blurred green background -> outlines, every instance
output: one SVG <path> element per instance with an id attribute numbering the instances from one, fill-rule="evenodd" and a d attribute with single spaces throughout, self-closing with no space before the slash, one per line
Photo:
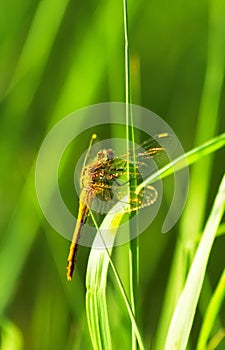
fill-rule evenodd
<path id="1" fill-rule="evenodd" d="M 43 216 L 37 201 L 34 182 L 35 161 L 42 141 L 47 133 L 55 123 L 77 109 L 96 103 L 112 101 L 124 101 L 124 45 L 122 1 L 69 1 L 65 0 L 23 1 L 1 0 L 0 5 L 0 134 L 1 168 L 0 198 L 1 202 L 0 234 L 0 299 L 1 349 L 92 349 L 85 314 L 85 273 L 89 249 L 80 246 L 75 276 L 72 283 L 67 283 L 65 272 L 69 243 L 52 229 Z M 149 109 L 163 118 L 172 127 L 186 151 L 225 130 L 224 99 L 225 88 L 223 82 L 224 64 L 225 12 L 221 1 L 164 1 L 130 0 L 128 4 L 133 102 Z M 191 175 L 191 199 L 197 199 L 196 207 L 189 202 L 185 217 L 166 235 L 162 235 L 160 230 L 168 208 L 163 203 L 161 212 L 150 229 L 140 236 L 140 262 L 139 323 L 148 349 L 154 340 L 158 327 L 174 250 L 182 224 L 192 238 L 194 227 L 199 234 L 208 215 L 224 169 L 225 150 L 220 150 L 212 157 Z M 115 348 L 123 344 L 125 349 L 131 348 L 126 336 L 129 320 L 120 315 L 120 299 L 112 282 L 109 286 L 109 312 Z M 208 282 L 213 290 L 224 267 L 224 235 L 216 240 L 209 263 Z M 127 256 L 126 247 L 117 247 L 114 252 L 113 258 L 126 286 Z M 190 349 L 194 349 L 202 317 L 199 310 L 191 336 Z M 88 133 L 79 143 L 81 152 L 75 147 L 77 158 L 86 148 L 90 137 Z M 71 191 L 72 182 L 61 179 L 66 194 Z M 69 206 L 75 213 L 77 209 L 77 198 L 73 202 L 68 198 Z M 221 320 L 225 320 L 225 311 L 221 310 Z"/>

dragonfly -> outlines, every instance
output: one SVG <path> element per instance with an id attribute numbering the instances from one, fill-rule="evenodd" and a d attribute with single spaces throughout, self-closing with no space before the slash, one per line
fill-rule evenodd
<path id="1" fill-rule="evenodd" d="M 170 143 L 170 137 L 168 133 L 162 133 L 145 141 L 139 146 L 137 146 L 126 154 L 120 156 L 116 156 L 111 148 L 100 150 L 92 161 L 87 164 L 87 160 L 90 155 L 90 151 L 93 140 L 96 138 L 96 133 L 92 136 L 81 173 L 80 180 L 80 190 L 78 216 L 71 243 L 67 261 L 67 280 L 71 282 L 75 265 L 77 252 L 79 244 L 79 239 L 82 232 L 82 227 L 86 222 L 89 215 L 93 201 L 97 198 L 102 205 L 110 203 L 111 206 L 122 200 L 127 192 L 128 187 L 131 194 L 129 197 L 129 203 L 123 203 L 128 205 L 123 206 L 123 213 L 130 213 L 151 205 L 155 203 L 158 197 L 158 193 L 155 187 L 151 185 L 146 186 L 141 192 L 135 193 L 138 184 L 142 182 L 143 178 L 139 169 L 149 167 L 147 160 L 152 159 L 160 164 L 164 165 L 168 159 L 164 145 Z"/>

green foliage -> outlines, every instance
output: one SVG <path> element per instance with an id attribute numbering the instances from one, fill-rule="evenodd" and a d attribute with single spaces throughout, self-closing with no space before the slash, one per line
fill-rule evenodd
<path id="1" fill-rule="evenodd" d="M 154 111 L 168 122 L 178 136 L 186 152 L 186 160 L 190 166 L 190 190 L 185 210 L 179 223 L 166 235 L 159 233 L 169 205 L 171 165 L 177 170 L 183 166 L 182 158 L 160 171 L 165 182 L 163 202 L 158 216 L 150 228 L 143 233 L 134 247 L 126 245 L 107 250 L 96 250 L 80 247 L 73 282 L 66 282 L 66 264 L 69 242 L 54 232 L 41 213 L 35 193 L 34 170 L 38 150 L 45 135 L 55 123 L 73 111 L 94 103 L 125 100 L 123 9 L 122 3 L 113 0 L 96 2 L 38 0 L 34 2 L 3 0 L 0 4 L 0 150 L 1 157 L 0 188 L 1 209 L 0 224 L 0 349 L 6 349 L 99 349 L 131 349 L 137 338 L 137 348 L 159 350 L 176 348 L 173 342 L 177 339 L 182 343 L 178 349 L 184 348 L 201 350 L 224 349 L 224 257 L 225 235 L 223 212 L 224 206 L 224 189 L 222 180 L 224 173 L 224 107 L 224 54 L 225 48 L 224 1 L 220 0 L 184 2 L 176 0 L 170 2 L 141 0 L 128 2 L 129 39 L 131 59 L 130 66 L 132 101 Z M 78 198 L 74 198 L 72 165 L 87 147 L 93 130 L 89 130 L 83 134 L 60 166 L 59 180 L 63 194 L 73 213 L 77 213 Z M 111 129 L 94 130 L 100 138 L 122 136 L 113 124 Z M 109 239 L 115 239 L 116 232 L 107 216 L 102 224 L 108 226 Z M 136 273 L 137 291 L 131 278 Z M 147 180 L 151 183 L 157 179 L 153 176 Z M 119 223 L 122 217 L 111 218 Z M 136 252 L 133 260 L 129 254 Z"/>

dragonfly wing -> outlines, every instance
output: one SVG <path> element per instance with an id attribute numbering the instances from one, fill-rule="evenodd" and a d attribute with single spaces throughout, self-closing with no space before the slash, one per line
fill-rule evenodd
<path id="1" fill-rule="evenodd" d="M 154 186 L 148 185 L 150 186 L 146 186 L 140 193 L 135 196 L 131 198 L 130 203 L 130 208 L 128 208 L 128 212 L 131 211 L 135 211 L 140 209 L 146 207 L 150 206 L 155 203 L 158 197 L 158 193 Z"/>
<path id="2" fill-rule="evenodd" d="M 124 213 L 128 213 L 134 211 L 136 211 L 142 208 L 150 206 L 156 202 L 158 197 L 158 193 L 154 186 L 149 185 L 142 189 L 140 193 L 136 194 L 133 193 L 130 198 L 130 201 L 127 200 L 128 194 L 124 192 L 124 194 L 123 198 L 118 199 L 119 202 L 121 202 L 121 209 Z M 121 197 L 121 192 L 120 195 Z"/>
<path id="3" fill-rule="evenodd" d="M 167 152 L 176 149 L 177 145 L 176 137 L 167 133 L 162 133 L 152 137 L 151 137 L 135 147 L 134 150 L 130 150 L 129 155 L 129 162 L 133 163 L 135 158 L 135 165 L 139 167 L 145 166 L 145 161 L 149 159 L 153 159 L 156 163 L 158 168 L 160 168 L 170 161 L 168 157 Z M 123 159 L 127 159 L 127 155 L 123 155 L 119 158 Z"/>

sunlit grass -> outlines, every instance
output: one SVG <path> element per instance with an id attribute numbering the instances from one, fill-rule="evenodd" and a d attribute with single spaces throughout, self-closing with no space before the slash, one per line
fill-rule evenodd
<path id="1" fill-rule="evenodd" d="M 139 347 L 154 350 L 162 350 L 170 327 L 168 342 L 176 338 L 188 340 L 188 349 L 224 350 L 224 333 L 224 257 L 220 247 L 224 245 L 224 222 L 215 215 L 213 201 L 223 195 L 218 189 L 224 172 L 224 103 L 222 97 L 224 93 L 224 2 L 220 0 L 210 1 L 189 2 L 183 12 L 183 4 L 177 0 L 171 2 L 168 7 L 156 1 L 129 1 L 128 5 L 131 55 L 138 58 L 138 72 L 138 87 L 131 87 L 134 93 L 133 100 L 161 115 L 171 124 L 186 149 L 191 149 L 186 155 L 190 170 L 190 191 L 185 212 L 180 222 L 165 239 L 159 232 L 160 220 L 165 213 L 163 207 L 158 218 L 140 240 L 141 262 L 139 274 L 139 290 L 133 306 L 130 297 L 130 287 L 128 245 L 110 250 L 111 261 L 106 251 L 91 250 L 87 266 L 88 248 L 80 248 L 74 278 L 71 284 L 66 283 L 66 260 L 69 243 L 53 231 L 43 217 L 37 202 L 34 183 L 34 166 L 38 149 L 44 136 L 57 121 L 78 108 L 105 101 L 124 101 L 123 13 L 121 4 L 114 1 L 93 3 L 82 3 L 52 0 L 31 2 L 24 0 L 18 3 L 3 0 L 0 5 L 0 102 L 1 206 L 0 233 L 0 346 L 2 350 L 39 349 L 65 349 L 118 348 L 131 349 L 133 336 L 137 337 Z M 207 225 L 214 221 L 210 231 L 215 246 L 202 249 Z M 210 260 L 205 270 L 194 258 L 200 248 L 202 261 Z M 184 315 L 184 296 L 178 304 L 182 290 L 191 305 Z M 191 265 L 199 274 L 199 279 L 189 279 Z M 89 140 L 84 137 L 79 144 L 84 150 Z M 181 327 L 179 314 L 182 310 L 182 321 L 186 320 L 188 327 Z M 172 169 L 167 167 L 162 174 L 162 178 L 168 176 Z M 216 215 L 222 214 L 222 202 Z M 73 184 L 64 182 L 69 191 Z M 110 132 L 116 137 L 116 129 L 111 128 Z M 111 225 L 106 217 L 104 224 Z M 65 175 L 63 166 L 60 176 Z M 138 310 L 135 316 L 131 309 Z M 206 279 L 201 287 L 203 275 Z M 154 249 L 151 245 L 153 234 Z M 149 183 L 157 179 L 149 178 Z"/>
<path id="2" fill-rule="evenodd" d="M 174 317 L 170 326 L 168 337 L 165 349 L 186 349 L 189 334 L 192 324 L 206 269 L 207 264 L 212 246 L 214 240 L 225 208 L 225 198 L 224 194 L 225 190 L 224 180 L 221 184 L 213 209 L 198 247 L 197 252 L 187 279 L 185 288 L 176 309 Z M 86 303 L 90 329 L 94 348 L 111 348 L 110 332 L 108 327 L 109 321 L 106 299 L 107 276 L 109 262 L 111 262 L 114 271 L 116 269 L 108 255 L 112 253 L 112 249 L 100 251 L 94 247 L 91 251 L 87 271 L 87 294 Z M 222 135 L 192 150 L 182 157 L 167 165 L 159 171 L 162 177 L 170 174 L 173 170 L 175 163 L 178 170 L 186 166 L 185 158 L 189 165 L 202 159 L 202 156 L 208 154 L 225 145 L 225 134 Z M 116 234 L 115 223 L 112 226 L 112 221 L 120 223 L 122 214 L 109 214 L 104 220 L 100 228 L 96 227 L 99 232 L 99 236 L 95 237 L 97 241 L 107 239 L 112 246 Z M 124 302 L 132 324 L 134 315 L 131 312 L 131 306 L 126 296 Z M 115 279 L 118 285 L 118 288 L 123 297 L 124 290 L 121 286 L 116 272 Z M 144 181 L 147 183 L 158 180 L 159 174 L 158 174 Z M 107 233 L 107 237 L 101 235 L 101 231 Z M 141 339 L 138 347 L 143 348 Z"/>

